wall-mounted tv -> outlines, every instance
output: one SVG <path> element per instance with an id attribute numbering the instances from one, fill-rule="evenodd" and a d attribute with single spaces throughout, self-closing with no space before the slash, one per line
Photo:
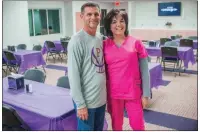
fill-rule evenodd
<path id="1" fill-rule="evenodd" d="M 158 16 L 181 16 L 181 2 L 168 2 L 166 3 L 158 3 Z"/>

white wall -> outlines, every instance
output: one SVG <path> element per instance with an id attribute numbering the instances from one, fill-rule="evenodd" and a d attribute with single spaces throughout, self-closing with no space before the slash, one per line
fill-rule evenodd
<path id="1" fill-rule="evenodd" d="M 119 6 L 115 6 L 114 3 L 112 3 L 113 7 L 113 8 L 118 9 L 126 9 L 127 14 L 128 12 L 128 2 L 120 2 L 120 5 Z"/>
<path id="2" fill-rule="evenodd" d="M 67 16 L 65 14 L 65 8 L 64 10 L 65 6 L 64 1 L 28 1 L 28 8 L 31 9 L 61 9 L 61 14 L 60 18 L 61 16 L 60 22 L 61 20 L 61 33 L 55 34 L 46 35 L 36 36 L 30 36 L 30 42 L 32 45 L 35 44 L 39 44 L 43 45 L 43 43 L 47 40 L 60 40 L 60 38 L 65 36 L 66 34 L 66 20 Z"/>
<path id="3" fill-rule="evenodd" d="M 172 17 L 166 16 L 158 16 L 158 3 L 163 1 L 134 1 L 132 4 L 133 7 L 132 12 L 135 12 L 136 17 L 132 15 L 132 24 L 131 24 L 133 28 L 151 28 L 164 29 L 168 29 L 165 25 L 166 22 L 172 22 L 172 26 L 170 29 L 180 29 L 197 30 L 197 3 L 198 2 L 189 0 L 187 1 L 181 1 L 182 5 L 182 9 L 181 16 L 170 16 Z M 178 1 L 176 0 L 171 0 L 171 2 Z"/>
<path id="4" fill-rule="evenodd" d="M 3 48 L 6 48 L 8 44 L 9 45 L 17 45 L 23 43 L 23 44 L 27 44 L 27 48 L 30 48 L 30 41 L 29 32 L 28 13 L 28 6 L 27 1 L 3 1 Z"/>
<path id="5" fill-rule="evenodd" d="M 76 17 L 76 12 L 81 12 L 81 6 L 85 3 L 87 2 L 85 1 L 74 1 L 73 0 L 72 5 L 73 17 L 74 15 L 73 20 L 73 33 L 76 33 L 76 20 L 75 15 Z M 100 8 L 103 9 L 107 9 L 107 12 L 111 10 L 110 9 L 114 8 L 113 7 L 113 4 L 110 2 L 97 2 L 95 3 L 99 4 Z M 97 31 L 98 32 L 100 32 L 100 26 L 98 26 Z"/>
<path id="6" fill-rule="evenodd" d="M 72 36 L 73 34 L 73 26 L 74 28 L 73 23 L 73 16 L 74 18 L 72 11 L 72 1 L 65 1 L 64 4 L 65 12 L 64 10 L 65 14 L 65 17 L 64 15 L 65 20 L 65 24 L 66 26 L 65 30 L 66 32 L 66 36 Z"/>

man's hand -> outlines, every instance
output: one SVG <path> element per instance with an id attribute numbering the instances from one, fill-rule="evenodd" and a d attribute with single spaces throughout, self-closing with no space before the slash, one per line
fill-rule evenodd
<path id="1" fill-rule="evenodd" d="M 147 108 L 148 104 L 149 104 L 148 97 L 142 97 L 142 103 L 143 109 Z"/>
<path id="2" fill-rule="evenodd" d="M 77 109 L 77 114 L 78 118 L 80 118 L 82 120 L 87 120 L 88 118 L 88 111 L 87 107 L 83 107 L 85 108 Z"/>

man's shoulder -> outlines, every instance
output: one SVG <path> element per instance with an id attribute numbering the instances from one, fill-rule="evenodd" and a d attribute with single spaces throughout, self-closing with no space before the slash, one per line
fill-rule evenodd
<path id="1" fill-rule="evenodd" d="M 84 35 L 82 31 L 80 31 L 78 32 L 73 35 L 72 35 L 71 39 L 75 41 L 80 41 L 80 39 L 84 37 Z"/>
<path id="2" fill-rule="evenodd" d="M 82 42 L 83 44 L 84 37 L 83 33 L 80 31 L 76 33 L 77 34 L 72 35 L 70 41 L 69 40 L 69 45 L 74 46 L 79 46 Z"/>

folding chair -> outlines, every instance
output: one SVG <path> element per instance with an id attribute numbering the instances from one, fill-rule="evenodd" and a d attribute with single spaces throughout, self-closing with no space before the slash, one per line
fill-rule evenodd
<path id="1" fill-rule="evenodd" d="M 180 47 L 193 47 L 193 40 L 187 39 L 181 39 L 180 42 Z"/>
<path id="2" fill-rule="evenodd" d="M 194 40 L 198 40 L 198 37 L 196 36 L 189 36 L 188 39 Z"/>
<path id="3" fill-rule="evenodd" d="M 3 51 L 3 55 L 5 59 L 7 67 L 6 73 L 7 73 L 8 69 L 11 73 L 13 68 L 17 74 L 20 66 L 20 64 L 17 60 L 13 52 L 7 51 Z"/>
<path id="4" fill-rule="evenodd" d="M 57 82 L 57 86 L 70 89 L 70 86 L 68 76 L 63 76 L 59 78 Z"/>
<path id="5" fill-rule="evenodd" d="M 26 50 L 27 47 L 26 44 L 19 44 L 18 46 L 17 44 L 17 49 Z"/>
<path id="6" fill-rule="evenodd" d="M 61 51 L 56 49 L 55 44 L 54 43 L 50 41 L 46 41 L 47 52 L 46 61 L 48 60 L 48 56 L 52 56 L 54 60 L 54 64 L 55 63 L 56 55 L 58 55 L 61 60 L 62 63 L 62 60 Z"/>
<path id="7" fill-rule="evenodd" d="M 33 48 L 34 51 L 41 51 L 42 47 L 41 45 L 34 45 Z"/>
<path id="8" fill-rule="evenodd" d="M 25 79 L 34 81 L 44 83 L 45 81 L 46 76 L 43 72 L 38 69 L 30 69 L 26 71 L 24 75 L 24 77 Z"/>
<path id="9" fill-rule="evenodd" d="M 32 130 L 30 128 L 22 119 L 18 114 L 15 109 L 8 105 L 3 104 L 2 115 L 2 119 L 3 131 L 28 131 Z"/>
<path id="10" fill-rule="evenodd" d="M 178 71 L 179 69 L 179 77 L 180 75 L 180 71 L 182 62 L 182 60 L 180 65 L 179 67 L 179 62 L 180 60 L 178 56 L 178 51 L 176 47 L 161 47 L 161 52 L 162 56 L 161 63 L 163 63 L 164 69 L 165 72 L 165 65 L 166 67 L 165 63 L 172 63 L 174 64 L 173 71 L 175 71 L 175 67 Z M 176 74 L 175 75 L 176 77 Z"/>
<path id="11" fill-rule="evenodd" d="M 166 43 L 165 42 L 169 41 L 173 41 L 171 39 L 167 38 L 160 38 L 160 46 L 162 46 Z"/>

